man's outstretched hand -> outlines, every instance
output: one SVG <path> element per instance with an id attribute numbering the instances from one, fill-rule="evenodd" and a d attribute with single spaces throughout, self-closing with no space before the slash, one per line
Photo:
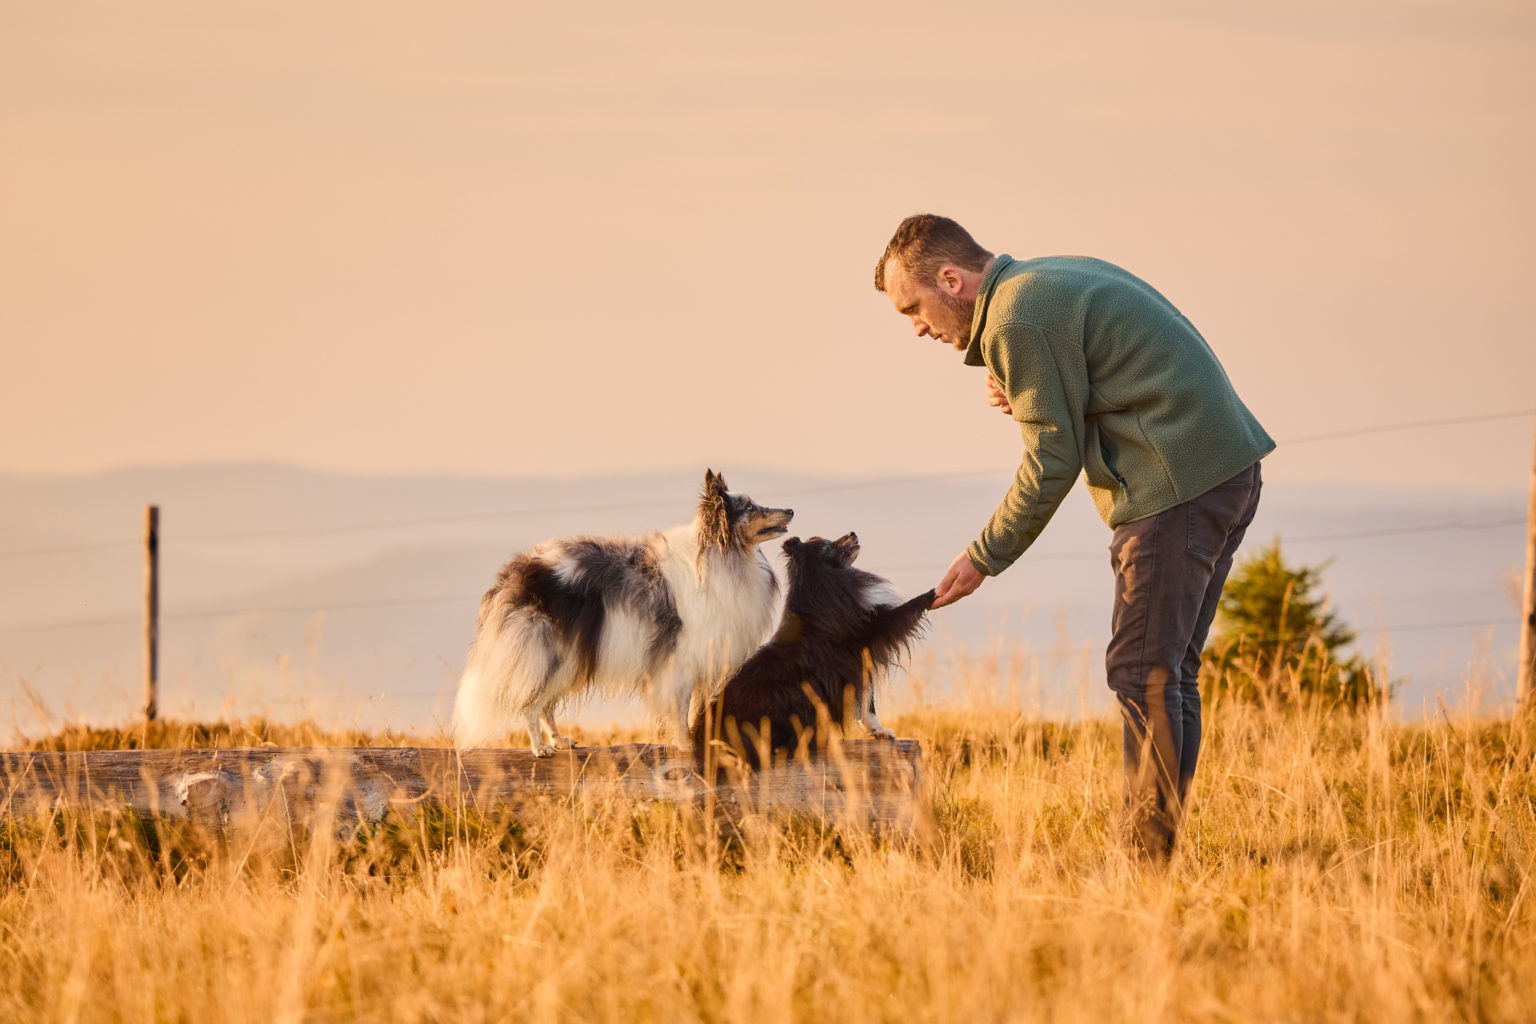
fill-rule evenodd
<path id="1" fill-rule="evenodd" d="M 986 578 L 973 564 L 966 553 L 962 553 L 953 561 L 936 589 L 936 596 L 929 608 L 936 609 L 955 602 L 975 591 Z"/>
<path id="2" fill-rule="evenodd" d="M 1011 416 L 1011 406 L 1006 396 L 993 375 L 989 372 L 985 379 L 985 386 L 989 405 L 999 408 L 1002 412 Z"/>

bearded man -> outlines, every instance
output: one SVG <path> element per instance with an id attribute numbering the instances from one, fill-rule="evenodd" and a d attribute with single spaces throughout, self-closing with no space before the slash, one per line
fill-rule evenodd
<path id="1" fill-rule="evenodd" d="M 876 266 L 875 285 L 916 330 L 963 352 L 966 365 L 985 366 L 988 401 L 1020 424 L 1024 454 L 1012 486 L 977 539 L 955 559 L 938 585 L 935 609 L 959 600 L 1014 563 L 1038 536 L 1081 472 L 1113 539 L 1108 549 L 1115 580 L 1112 632 L 1106 655 L 1107 676 L 1124 718 L 1125 832 L 1134 846 L 1158 861 L 1171 857 L 1198 757 L 1201 723 L 1197 680 L 1201 653 L 1235 552 L 1255 514 L 1261 489 L 1260 462 L 1276 445 L 1241 401 L 1206 340 L 1172 304 L 1147 283 L 1113 264 L 1081 256 L 1018 260 L 984 250 L 956 221 L 924 213 L 902 221 Z"/>

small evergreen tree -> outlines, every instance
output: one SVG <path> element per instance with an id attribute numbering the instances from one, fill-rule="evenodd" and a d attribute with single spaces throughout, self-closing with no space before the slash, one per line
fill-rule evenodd
<path id="1" fill-rule="evenodd" d="M 1320 590 L 1322 567 L 1291 566 L 1285 561 L 1278 537 L 1273 543 L 1239 564 L 1229 577 L 1220 600 L 1213 636 L 1203 655 L 1203 674 L 1209 687 L 1248 700 L 1284 700 L 1298 696 L 1313 696 L 1354 706 L 1386 696 L 1386 688 L 1378 687 L 1360 657 L 1343 652 L 1357 637 L 1328 607 L 1328 599 Z"/>

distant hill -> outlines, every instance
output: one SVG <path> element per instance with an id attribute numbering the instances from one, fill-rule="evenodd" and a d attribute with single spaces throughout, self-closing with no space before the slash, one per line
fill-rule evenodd
<path id="1" fill-rule="evenodd" d="M 611 479 L 528 480 L 326 474 L 267 464 L 121 471 L 79 478 L 0 477 L 0 693 L 23 728 L 33 720 L 25 692 L 36 693 L 53 713 L 113 722 L 131 715 L 139 700 L 142 505 L 153 500 L 162 506 L 163 706 L 181 713 L 314 711 L 334 720 L 416 727 L 445 719 L 481 594 L 509 553 L 548 536 L 576 532 L 639 532 L 687 520 L 699 485 L 692 472 Z M 1249 543 L 1282 535 L 1294 557 L 1315 564 L 1331 557 L 1325 584 L 1367 651 L 1388 651 L 1405 714 L 1416 715 L 1438 694 L 1461 705 L 1470 665 L 1488 686 L 1485 704 L 1510 697 L 1516 613 L 1509 586 L 1523 556 L 1520 526 L 1400 533 L 1418 526 L 1519 520 L 1525 495 L 1455 497 L 1399 492 L 1284 489 L 1270 485 Z M 1107 707 L 1101 660 L 1110 607 L 1109 536 L 1079 485 L 1035 548 L 1013 569 L 959 605 L 935 615 L 929 644 L 891 701 L 955 698 L 953 652 L 1000 654 L 998 674 L 972 677 L 973 697 L 1042 703 L 1060 715 Z M 863 566 L 892 578 L 905 593 L 928 588 L 981 525 L 1007 486 L 1009 473 L 947 480 L 834 480 L 727 469 L 729 483 L 769 503 L 794 505 L 800 535 L 860 532 Z M 625 718 L 623 707 L 601 706 L 585 710 L 589 719 Z M 112 545 L 17 556 L 16 551 L 95 543 Z M 1503 627 L 1444 625 L 1498 620 Z"/>

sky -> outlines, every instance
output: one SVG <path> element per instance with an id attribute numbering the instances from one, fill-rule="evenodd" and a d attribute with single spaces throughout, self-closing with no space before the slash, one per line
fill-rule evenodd
<path id="1" fill-rule="evenodd" d="M 917 339 L 872 286 L 873 263 L 902 216 L 926 210 L 957 217 L 988 248 L 1017 256 L 1080 253 L 1117 261 L 1162 289 L 1209 338 L 1245 400 L 1276 438 L 1536 407 L 1536 6 L 1511 0 L 1228 3 L 713 4 L 2 3 L 0 7 L 0 436 L 0 474 L 80 474 L 122 467 L 260 461 L 347 472 L 577 477 L 710 466 L 842 475 L 929 473 L 1016 462 L 1018 433 L 983 401 L 980 376 L 931 339 Z M 1271 482 L 1523 491 L 1532 453 L 1529 418 L 1393 432 L 1278 451 L 1265 471 Z"/>

